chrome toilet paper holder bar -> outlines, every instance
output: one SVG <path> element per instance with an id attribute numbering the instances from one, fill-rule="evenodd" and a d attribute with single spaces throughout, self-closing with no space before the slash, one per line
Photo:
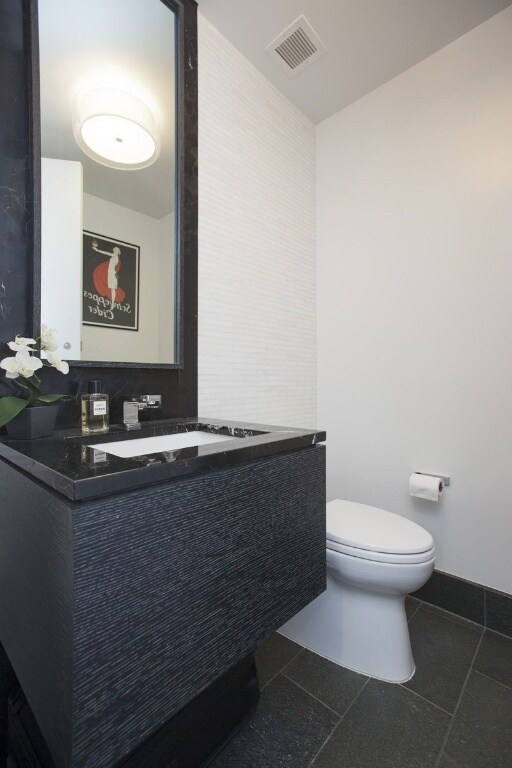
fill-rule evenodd
<path id="1" fill-rule="evenodd" d="M 435 473 L 417 471 L 417 470 L 413 473 L 423 475 L 430 477 L 436 477 L 440 478 L 443 482 L 444 487 L 446 487 L 450 486 L 451 478 L 451 477 L 446 475 Z"/>

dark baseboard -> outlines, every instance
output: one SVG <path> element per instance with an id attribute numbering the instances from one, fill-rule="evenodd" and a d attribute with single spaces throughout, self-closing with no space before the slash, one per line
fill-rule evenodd
<path id="1" fill-rule="evenodd" d="M 426 584 L 412 596 L 463 617 L 493 630 L 512 637 L 512 595 L 495 590 L 436 570 Z"/>

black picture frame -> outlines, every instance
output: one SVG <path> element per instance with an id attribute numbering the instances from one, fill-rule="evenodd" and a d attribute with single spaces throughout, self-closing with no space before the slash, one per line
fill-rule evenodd
<path id="1" fill-rule="evenodd" d="M 99 233 L 83 230 L 83 247 L 82 268 L 83 272 L 82 295 L 82 325 L 137 332 L 139 328 L 140 253 L 140 246 Z"/>

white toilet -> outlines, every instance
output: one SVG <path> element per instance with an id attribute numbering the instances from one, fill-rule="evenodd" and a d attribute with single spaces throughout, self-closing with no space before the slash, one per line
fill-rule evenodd
<path id="1" fill-rule="evenodd" d="M 434 542 L 430 534 L 419 525 L 403 517 L 375 507 L 337 499 L 327 504 L 327 590 L 283 626 L 279 632 L 324 657 L 361 673 L 391 682 L 403 682 L 411 678 L 415 670 L 405 610 L 405 595 L 422 587 L 432 573 L 435 560 Z"/>

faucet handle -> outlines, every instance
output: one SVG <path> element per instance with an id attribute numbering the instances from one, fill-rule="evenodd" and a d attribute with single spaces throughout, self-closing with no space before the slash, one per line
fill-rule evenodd
<path id="1" fill-rule="evenodd" d="M 161 393 L 156 395 L 143 395 L 139 396 L 138 401 L 144 404 L 144 407 L 152 409 L 160 408 L 162 403 L 162 397 Z"/>
<path id="2" fill-rule="evenodd" d="M 139 416 L 139 411 L 155 410 L 161 408 L 162 400 L 162 395 L 143 395 L 133 396 L 123 402 L 123 424 L 126 429 L 140 429 Z"/>

